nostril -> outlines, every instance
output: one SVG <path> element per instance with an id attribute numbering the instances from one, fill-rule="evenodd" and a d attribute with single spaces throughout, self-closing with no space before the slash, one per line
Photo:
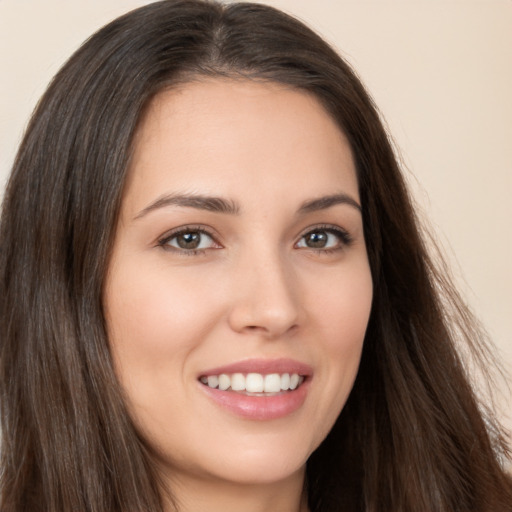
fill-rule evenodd
<path id="1" fill-rule="evenodd" d="M 260 334 L 273 338 L 278 337 L 292 329 L 298 324 L 299 311 L 294 297 L 282 294 L 272 293 L 270 297 L 253 292 L 233 299 L 233 308 L 229 311 L 228 320 L 230 325 L 233 330 L 240 333 L 244 332 L 253 335 Z"/>

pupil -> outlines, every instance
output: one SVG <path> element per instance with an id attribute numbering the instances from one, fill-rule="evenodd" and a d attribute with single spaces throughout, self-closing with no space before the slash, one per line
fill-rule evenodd
<path id="1" fill-rule="evenodd" d="M 310 233 L 307 238 L 307 244 L 309 247 L 316 248 L 322 248 L 326 245 L 328 237 L 327 233 L 323 232 L 317 232 L 315 233 Z"/>
<path id="2" fill-rule="evenodd" d="M 177 242 L 180 248 L 187 249 L 194 249 L 198 247 L 200 243 L 200 233 L 194 232 L 196 233 L 186 233 L 182 234 L 177 237 Z"/>

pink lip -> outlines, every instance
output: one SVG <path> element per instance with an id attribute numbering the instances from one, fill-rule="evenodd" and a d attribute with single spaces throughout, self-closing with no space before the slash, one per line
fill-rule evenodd
<path id="1" fill-rule="evenodd" d="M 297 373 L 307 378 L 296 390 L 282 392 L 278 394 L 253 396 L 231 391 L 223 391 L 209 387 L 199 382 L 199 384 L 206 395 L 218 405 L 237 416 L 251 420 L 271 420 L 281 418 L 293 413 L 302 406 L 307 396 L 313 372 L 311 366 L 289 359 L 266 360 L 260 359 L 253 359 L 211 369 L 201 373 L 201 376 L 240 373 L 259 373 L 263 374 L 278 373 Z"/>
<path id="2" fill-rule="evenodd" d="M 313 372 L 311 366 L 291 359 L 280 358 L 282 359 L 255 359 L 245 360 L 227 365 L 206 370 L 199 375 L 202 376 L 239 373 L 245 374 L 250 373 L 272 374 L 270 373 L 296 373 L 305 376 L 311 376 Z"/>

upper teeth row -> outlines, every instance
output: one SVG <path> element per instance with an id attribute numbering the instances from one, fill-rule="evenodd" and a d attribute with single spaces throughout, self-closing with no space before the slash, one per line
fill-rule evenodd
<path id="1" fill-rule="evenodd" d="M 217 388 L 221 390 L 246 391 L 252 393 L 266 392 L 270 393 L 274 393 L 287 390 L 295 390 L 304 379 L 303 377 L 295 373 L 291 374 L 287 373 L 281 374 L 269 374 L 265 375 L 257 373 L 250 373 L 246 375 L 239 373 L 235 373 L 231 375 L 224 374 L 207 376 L 201 377 L 200 381 L 212 388 Z"/>

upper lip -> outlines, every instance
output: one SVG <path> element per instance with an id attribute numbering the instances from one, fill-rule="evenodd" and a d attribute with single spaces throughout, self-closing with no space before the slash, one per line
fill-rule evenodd
<path id="1" fill-rule="evenodd" d="M 278 359 L 249 359 L 206 370 L 200 373 L 200 377 L 204 376 L 225 374 L 244 373 L 244 374 L 251 373 L 269 374 L 276 373 L 280 374 L 287 373 L 291 374 L 295 373 L 304 376 L 311 376 L 313 371 L 310 365 L 288 358 L 280 358 Z"/>

